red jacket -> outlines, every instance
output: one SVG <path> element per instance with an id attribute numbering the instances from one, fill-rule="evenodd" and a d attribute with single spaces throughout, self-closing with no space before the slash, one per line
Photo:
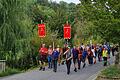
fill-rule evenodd
<path id="1" fill-rule="evenodd" d="M 47 55 L 48 49 L 46 48 L 40 48 L 39 53 L 42 55 Z"/>

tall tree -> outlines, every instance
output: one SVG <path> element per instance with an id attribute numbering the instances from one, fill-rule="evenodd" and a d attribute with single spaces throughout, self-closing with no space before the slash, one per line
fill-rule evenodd
<path id="1" fill-rule="evenodd" d="M 11 53 L 9 54 L 14 56 L 11 59 L 14 61 L 9 65 L 12 65 L 16 63 L 16 64 L 20 64 L 15 62 L 17 62 L 17 61 L 12 59 L 17 59 L 18 57 L 18 61 L 21 56 L 23 59 L 23 54 L 25 58 L 28 54 L 29 54 L 31 50 L 30 45 L 30 40 L 31 32 L 32 22 L 28 15 L 28 8 L 29 6 L 32 2 L 32 0 L 26 0 L 28 1 L 24 0 L 0 0 L 0 19 L 1 17 L 0 22 L 0 50 L 4 52 L 4 54 L 7 53 Z M 27 63 L 23 65 L 22 63 L 24 62 L 20 62 L 21 66 L 23 66 L 27 64 Z"/>
<path id="2" fill-rule="evenodd" d="M 79 5 L 80 14 L 82 14 L 83 19 L 87 19 L 85 20 L 90 21 L 94 24 L 94 27 L 89 28 L 91 29 L 92 28 L 94 32 L 94 34 L 96 34 L 100 36 L 106 41 L 111 42 L 117 44 L 119 44 L 120 46 L 120 26 L 119 28 L 120 20 L 120 16 L 118 15 L 120 12 L 120 1 L 116 0 L 105 0 L 107 1 L 103 0 L 81 0 L 81 3 Z M 120 60 L 119 61 L 120 63 Z"/>

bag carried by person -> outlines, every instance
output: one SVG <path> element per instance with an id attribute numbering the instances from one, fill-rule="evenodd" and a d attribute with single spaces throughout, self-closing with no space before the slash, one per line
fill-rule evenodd
<path id="1" fill-rule="evenodd" d="M 52 57 L 53 55 L 53 60 L 58 59 L 59 55 L 59 53 L 56 49 L 54 52 L 53 50 Z"/>

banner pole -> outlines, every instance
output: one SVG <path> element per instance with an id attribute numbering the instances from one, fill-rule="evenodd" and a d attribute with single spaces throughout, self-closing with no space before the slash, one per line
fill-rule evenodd
<path id="1" fill-rule="evenodd" d="M 43 38 L 41 38 L 41 44 L 43 44 Z M 41 18 L 41 23 L 42 25 L 43 21 Z"/>
<path id="2" fill-rule="evenodd" d="M 41 20 L 41 25 L 43 22 L 43 20 Z"/>
<path id="3" fill-rule="evenodd" d="M 67 26 L 68 24 L 68 19 L 66 22 Z"/>
<path id="4" fill-rule="evenodd" d="M 67 40 L 67 46 L 68 44 L 68 38 Z"/>

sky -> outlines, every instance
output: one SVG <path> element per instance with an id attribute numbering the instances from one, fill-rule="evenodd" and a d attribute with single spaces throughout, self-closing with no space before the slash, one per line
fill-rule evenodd
<path id="1" fill-rule="evenodd" d="M 68 3 L 71 3 L 72 2 L 76 4 L 80 3 L 80 1 L 78 0 L 53 0 L 51 1 L 56 1 L 58 3 L 60 1 L 64 1 Z"/>

